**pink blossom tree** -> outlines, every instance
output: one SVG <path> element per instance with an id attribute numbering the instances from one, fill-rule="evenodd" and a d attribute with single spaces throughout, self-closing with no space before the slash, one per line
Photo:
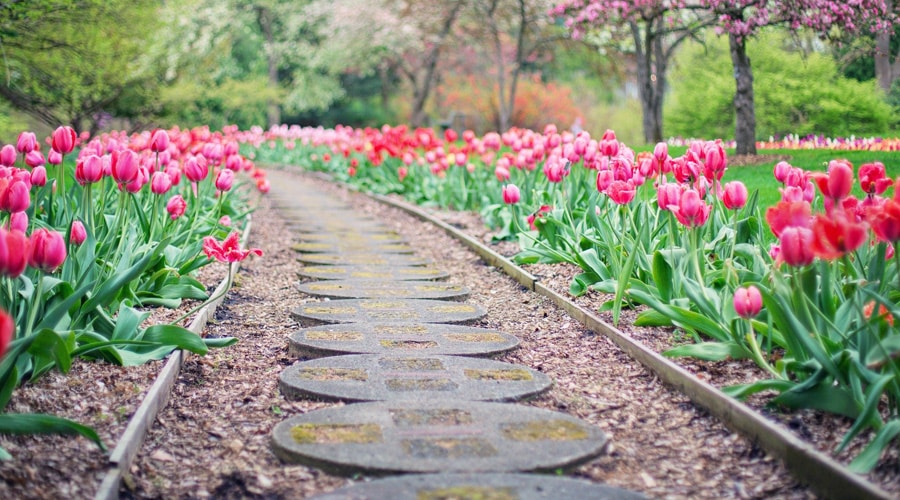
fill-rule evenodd
<path id="1" fill-rule="evenodd" d="M 811 29 L 823 38 L 844 37 L 866 30 L 872 33 L 887 32 L 895 22 L 895 18 L 885 0 L 702 0 L 719 18 L 718 30 L 728 35 L 736 88 L 734 102 L 736 117 L 736 154 L 756 154 L 756 126 L 752 68 L 746 49 L 747 40 L 764 27 L 780 25 L 792 30 Z"/>
<path id="2" fill-rule="evenodd" d="M 669 62 L 677 47 L 684 41 L 715 22 L 715 18 L 707 7 L 699 3 L 686 0 L 562 0 L 551 11 L 552 15 L 563 18 L 573 37 L 597 45 L 612 45 L 634 53 L 639 96 L 642 106 L 642 121 L 645 141 L 651 145 L 662 140 L 662 114 L 664 93 L 666 88 Z"/>

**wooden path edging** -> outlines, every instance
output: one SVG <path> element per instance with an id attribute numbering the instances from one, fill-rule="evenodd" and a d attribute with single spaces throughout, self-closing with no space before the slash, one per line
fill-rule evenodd
<path id="1" fill-rule="evenodd" d="M 188 354 L 181 350 L 175 350 L 169 357 L 126 427 L 109 457 L 109 467 L 95 495 L 94 500 L 111 500 L 119 498 L 119 492 L 124 476 L 129 473 L 130 467 L 141 448 L 147 434 L 160 411 L 164 408 Z M 214 317 L 216 308 L 224 301 L 227 292 L 226 288 L 232 281 L 240 266 L 240 262 L 234 262 L 229 265 L 228 274 L 217 286 L 211 296 L 220 295 L 217 299 L 198 310 L 187 329 L 200 336 L 210 319 Z M 250 233 L 251 222 L 249 214 L 242 235 L 242 247 L 245 246 Z"/>
<path id="2" fill-rule="evenodd" d="M 631 357 L 643 365 L 665 382 L 687 396 L 694 403 L 703 408 L 730 428 L 757 443 L 770 454 L 782 461 L 795 478 L 804 483 L 823 498 L 886 499 L 894 498 L 881 488 L 847 469 L 831 457 L 798 438 L 778 424 L 766 419 L 748 406 L 728 396 L 708 383 L 704 382 L 677 364 L 637 342 L 591 312 L 545 286 L 535 277 L 511 261 L 455 227 L 437 219 L 417 206 L 387 196 L 368 194 L 370 198 L 408 213 L 440 228 L 476 252 L 489 264 L 502 270 L 525 287 L 549 299 L 594 333 L 606 336 Z"/>

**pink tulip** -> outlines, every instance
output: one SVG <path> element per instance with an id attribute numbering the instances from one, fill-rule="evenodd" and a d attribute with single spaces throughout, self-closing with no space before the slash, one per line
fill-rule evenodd
<path id="1" fill-rule="evenodd" d="M 502 198 L 505 204 L 517 204 L 520 200 L 520 190 L 516 185 L 512 184 L 508 184 L 502 188 Z"/>
<path id="2" fill-rule="evenodd" d="M 0 275 L 15 278 L 22 274 L 27 266 L 30 247 L 30 243 L 24 232 L 18 231 L 8 231 L 0 227 Z"/>
<path id="3" fill-rule="evenodd" d="M 33 150 L 25 153 L 25 162 L 29 167 L 34 168 L 39 166 L 43 166 L 46 162 L 43 154 L 38 150 Z"/>
<path id="4" fill-rule="evenodd" d="M 740 209 L 746 204 L 748 196 L 748 191 L 745 185 L 739 181 L 733 181 L 725 184 L 722 193 L 722 200 L 725 207 L 732 210 Z"/>
<path id="5" fill-rule="evenodd" d="M 752 318 L 758 315 L 762 308 L 762 297 L 758 288 L 753 285 L 737 289 L 734 294 L 734 308 L 738 315 L 744 318 Z"/>
<path id="6" fill-rule="evenodd" d="M 711 207 L 702 200 L 698 191 L 694 189 L 687 189 L 682 193 L 677 205 L 670 205 L 669 208 L 674 214 L 679 222 L 687 227 L 698 227 L 703 225 L 707 221 Z"/>
<path id="7" fill-rule="evenodd" d="M 103 162 L 101 158 L 93 153 L 84 158 L 79 158 L 76 163 L 75 177 L 79 184 L 83 185 L 95 183 L 102 179 L 103 173 Z"/>
<path id="8" fill-rule="evenodd" d="M 224 227 L 231 227 L 232 225 L 232 220 L 228 215 L 224 215 L 219 219 L 218 224 Z"/>
<path id="9" fill-rule="evenodd" d="M 203 239 L 203 250 L 208 258 L 230 263 L 242 261 L 252 253 L 262 257 L 262 251 L 257 248 L 253 248 L 246 250 L 240 250 L 239 233 L 233 231 L 226 239 L 221 242 L 210 236 Z"/>
<path id="10" fill-rule="evenodd" d="M 66 259 L 66 245 L 63 237 L 60 233 L 45 228 L 35 229 L 30 238 L 30 248 L 29 265 L 34 268 L 50 273 L 54 272 Z"/>
<path id="11" fill-rule="evenodd" d="M 789 163 L 785 161 L 781 161 L 776 164 L 774 168 L 774 176 L 779 182 L 784 183 L 786 182 L 788 175 L 793 168 Z"/>
<path id="12" fill-rule="evenodd" d="M 16 150 L 20 153 L 26 154 L 36 150 L 38 146 L 36 136 L 33 132 L 28 132 L 26 131 L 19 134 L 17 141 Z"/>
<path id="13" fill-rule="evenodd" d="M 619 205 L 624 205 L 630 203 L 634 198 L 636 194 L 635 186 L 631 180 L 625 181 L 617 180 L 612 182 L 608 189 L 605 192 L 610 198 L 614 202 Z"/>
<path id="14" fill-rule="evenodd" d="M 70 232 L 70 242 L 75 245 L 81 245 L 87 239 L 87 235 L 85 227 L 82 222 L 76 219 L 72 221 Z"/>
<path id="15" fill-rule="evenodd" d="M 61 153 L 60 153 L 55 150 L 51 149 L 48 154 L 47 158 L 47 162 L 53 165 L 59 165 L 63 162 L 63 157 Z"/>
<path id="16" fill-rule="evenodd" d="M 10 215 L 9 224 L 9 230 L 11 231 L 18 230 L 16 231 L 26 232 L 28 228 L 29 218 L 26 212 L 15 212 Z"/>
<path id="17" fill-rule="evenodd" d="M 10 144 L 7 144 L 0 148 L 0 165 L 10 167 L 14 165 L 17 157 L 17 152 L 14 146 Z"/>
<path id="18" fill-rule="evenodd" d="M 166 209 L 170 215 L 171 219 L 174 220 L 180 217 L 185 213 L 187 206 L 186 202 L 181 195 L 176 195 L 171 197 L 167 203 Z"/>
<path id="19" fill-rule="evenodd" d="M 783 229 L 780 236 L 780 257 L 784 262 L 793 267 L 801 267 L 812 263 L 814 259 L 814 255 L 812 249 L 812 244 L 814 240 L 814 234 L 812 230 L 806 227 L 794 226 L 790 226 Z"/>
<path id="20" fill-rule="evenodd" d="M 157 129 L 152 133 L 149 146 L 150 150 L 154 152 L 159 153 L 164 151 L 168 148 L 169 144 L 169 137 L 166 131 L 161 129 Z"/>
<path id="21" fill-rule="evenodd" d="M 116 182 L 120 184 L 126 184 L 134 181 L 138 174 L 139 166 L 139 159 L 136 153 L 128 149 L 115 151 L 111 154 L 110 167 L 110 171 L 111 175 Z"/>
<path id="22" fill-rule="evenodd" d="M 223 191 L 227 191 L 231 189 L 233 184 L 234 178 L 234 171 L 226 169 L 219 170 L 215 180 L 215 185 L 218 190 Z"/>
<path id="23" fill-rule="evenodd" d="M 0 358 L 2 358 L 15 335 L 16 325 L 11 316 L 4 310 L 0 309 Z"/>
<path id="24" fill-rule="evenodd" d="M 226 157 L 225 167 L 230 170 L 235 171 L 240 171 L 242 166 L 242 159 L 238 154 L 233 154 Z"/>
<path id="25" fill-rule="evenodd" d="M 160 195 L 170 191 L 172 184 L 171 179 L 168 174 L 162 171 L 157 171 L 152 174 L 151 181 L 151 191 L 155 194 Z"/>
<path id="26" fill-rule="evenodd" d="M 59 126 L 53 133 L 51 137 L 51 146 L 53 150 L 63 155 L 71 153 L 75 148 L 77 137 L 76 133 L 72 127 L 66 126 Z"/>
<path id="27" fill-rule="evenodd" d="M 40 166 L 34 168 L 31 172 L 31 185 L 36 186 L 43 187 L 47 181 L 47 172 L 45 166 Z"/>
<path id="28" fill-rule="evenodd" d="M 183 169 L 186 177 L 192 182 L 199 182 L 206 178 L 208 174 L 208 169 L 206 166 L 206 161 L 204 157 L 200 156 L 199 157 L 191 156 L 184 160 Z"/>
<path id="29" fill-rule="evenodd" d="M 608 129 L 603 135 L 599 144 L 601 154 L 611 157 L 617 155 L 619 150 L 619 142 L 618 142 L 614 131 Z"/>
<path id="30" fill-rule="evenodd" d="M 3 189 L 3 183 L 0 183 L 0 209 L 11 213 L 22 212 L 28 209 L 31 204 L 30 193 L 30 186 L 24 182 L 19 180 L 14 179 Z"/>

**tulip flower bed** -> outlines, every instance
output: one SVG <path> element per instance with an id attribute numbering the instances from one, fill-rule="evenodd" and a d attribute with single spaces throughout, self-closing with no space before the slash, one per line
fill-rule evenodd
<path id="1" fill-rule="evenodd" d="M 291 164 L 332 173 L 335 178 L 379 194 L 397 193 L 416 203 L 477 212 L 494 231 L 494 239 L 518 242 L 518 263 L 577 266 L 580 271 L 570 278 L 569 294 L 604 297 L 598 308 L 617 324 L 626 310 L 636 326 L 669 327 L 676 347 L 666 350 L 667 356 L 716 362 L 743 360 L 756 366 L 763 377 L 723 389 L 736 398 L 761 398 L 774 407 L 811 410 L 848 419 L 848 430 L 835 446 L 836 453 L 852 445 L 858 452 L 848 467 L 861 472 L 886 468 L 882 454 L 895 458 L 900 429 L 900 334 L 894 324 L 900 292 L 900 259 L 893 247 L 900 238 L 900 190 L 896 154 L 883 152 L 883 160 L 854 165 L 838 154 L 827 164 L 796 166 L 784 161 L 774 165 L 772 187 L 781 194 L 773 206 L 760 206 L 758 191 L 750 192 L 740 180 L 727 180 L 728 159 L 721 141 L 693 141 L 674 157 L 665 143 L 648 152 L 635 153 L 608 132 L 600 139 L 558 131 L 552 125 L 542 132 L 518 129 L 478 137 L 467 131 L 461 138 L 451 131 L 442 138 L 429 129 L 410 131 L 402 127 L 363 130 L 339 127 L 332 130 L 283 127 L 264 132 L 255 129 L 240 136 L 259 162 Z"/>
<path id="2" fill-rule="evenodd" d="M 113 133 L 94 138 L 77 136 L 71 127 L 60 127 L 47 140 L 47 154 L 33 132 L 23 132 L 16 143 L 0 147 L 0 412 L 6 407 L 15 389 L 54 369 L 67 373 L 75 358 L 132 366 L 163 358 L 177 348 L 204 355 L 210 347 L 224 347 L 237 341 L 233 338 L 203 339 L 180 325 L 181 320 L 148 325 L 152 307 L 179 308 L 184 300 L 207 301 L 207 286 L 196 278 L 197 270 L 213 261 L 234 262 L 248 255 L 237 246 L 239 234 L 233 227 L 242 223 L 248 212 L 248 196 L 235 189 L 235 171 L 250 171 L 260 191 L 268 190 L 264 173 L 239 154 L 234 128 L 214 133 L 207 129 L 155 131 L 132 134 Z M 4 413 L 0 415 L 0 433 L 78 433 L 104 446 L 93 429 L 49 415 Z M 11 458 L 1 447 L 0 458 Z"/>

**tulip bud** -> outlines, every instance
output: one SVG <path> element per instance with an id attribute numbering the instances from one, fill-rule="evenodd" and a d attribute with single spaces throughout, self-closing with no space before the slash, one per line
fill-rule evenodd
<path id="1" fill-rule="evenodd" d="M 747 203 L 748 193 L 746 186 L 741 181 L 733 181 L 725 184 L 723 188 L 722 199 L 724 206 L 729 209 L 735 210 L 741 208 Z"/>
<path id="2" fill-rule="evenodd" d="M 232 222 L 231 218 L 227 215 L 223 215 L 219 220 L 218 222 L 220 226 L 226 227 L 230 227 L 232 226 Z"/>
<path id="3" fill-rule="evenodd" d="M 230 190 L 233 184 L 234 176 L 234 172 L 226 168 L 219 171 L 216 177 L 215 181 L 215 185 L 218 190 L 222 191 L 226 191 Z"/>
<path id="4" fill-rule="evenodd" d="M 43 154 L 38 150 L 33 150 L 25 153 L 25 162 L 29 167 L 34 168 L 40 166 L 42 166 L 46 163 Z"/>
<path id="5" fill-rule="evenodd" d="M 66 247 L 64 239 L 60 233 L 44 228 L 40 228 L 33 232 L 30 239 L 30 250 L 29 265 L 48 273 L 54 272 L 66 260 Z"/>
<path id="6" fill-rule="evenodd" d="M 10 315 L 0 308 L 0 357 L 1 359 L 15 335 L 15 323 Z"/>
<path id="7" fill-rule="evenodd" d="M 0 165 L 10 167 L 14 165 L 16 160 L 17 154 L 15 147 L 11 144 L 7 144 L 0 148 Z"/>
<path id="8" fill-rule="evenodd" d="M 169 137 L 166 131 L 161 129 L 157 129 L 152 133 L 149 146 L 151 151 L 158 153 L 164 151 L 168 148 L 169 144 Z"/>
<path id="9" fill-rule="evenodd" d="M 517 204 L 520 200 L 520 190 L 516 185 L 512 184 L 507 184 L 502 190 L 502 195 L 503 201 L 507 204 Z"/>
<path id="10" fill-rule="evenodd" d="M 126 184 L 131 182 L 138 176 L 139 163 L 137 154 L 133 151 L 128 149 L 115 151 L 111 154 L 110 165 L 110 171 L 113 178 L 117 183 Z"/>
<path id="11" fill-rule="evenodd" d="M 33 151 L 37 149 L 37 142 L 36 135 L 32 132 L 26 132 L 28 131 L 20 133 L 18 137 L 17 142 L 16 149 L 18 152 L 26 154 Z"/>
<path id="12" fill-rule="evenodd" d="M 14 179 L 5 189 L 0 189 L 0 208 L 11 213 L 22 212 L 28 209 L 31 203 L 30 196 L 30 189 L 29 185 L 22 181 Z"/>
<path id="13" fill-rule="evenodd" d="M 737 289 L 734 294 L 734 308 L 738 315 L 744 318 L 752 318 L 758 315 L 762 308 L 762 298 L 759 289 L 753 285 Z"/>
<path id="14" fill-rule="evenodd" d="M 87 239 L 87 235 L 85 227 L 82 222 L 76 219 L 72 221 L 70 232 L 70 242 L 75 245 L 80 245 Z"/>
<path id="15" fill-rule="evenodd" d="M 0 261 L 0 274 L 14 279 L 23 273 L 27 265 L 30 246 L 28 237 L 26 237 L 24 232 L 18 231 L 8 231 L 0 227 Z"/>
<path id="16" fill-rule="evenodd" d="M 172 185 L 171 179 L 168 174 L 162 171 L 153 172 L 151 179 L 151 191 L 155 194 L 160 195 L 168 192 Z"/>
<path id="17" fill-rule="evenodd" d="M 47 172 L 45 166 L 40 166 L 34 168 L 31 172 L 31 184 L 35 186 L 43 187 L 47 181 Z"/>
<path id="18" fill-rule="evenodd" d="M 28 228 L 29 218 L 27 213 L 23 211 L 24 212 L 15 212 L 10 215 L 9 226 L 9 231 L 17 231 L 26 232 Z"/>
<path id="19" fill-rule="evenodd" d="M 185 213 L 187 205 L 185 199 L 180 195 L 175 195 L 169 199 L 166 208 L 172 220 L 174 220 L 180 217 Z"/>
<path id="20" fill-rule="evenodd" d="M 77 138 L 76 133 L 72 127 L 66 126 L 61 126 L 54 131 L 51 138 L 51 146 L 53 150 L 63 155 L 70 153 L 74 150 Z"/>

